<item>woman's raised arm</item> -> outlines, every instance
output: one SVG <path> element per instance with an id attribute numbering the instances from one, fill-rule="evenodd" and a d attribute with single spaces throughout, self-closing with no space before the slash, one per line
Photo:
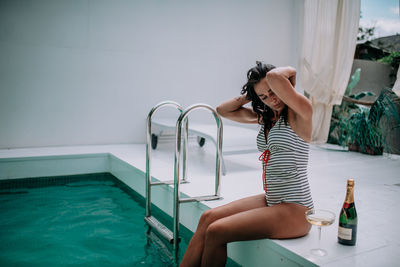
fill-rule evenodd
<path id="1" fill-rule="evenodd" d="M 243 106 L 251 101 L 247 99 L 245 95 L 244 95 L 233 99 L 231 99 L 220 104 L 216 109 L 217 111 L 221 116 L 234 121 L 242 123 L 258 123 L 258 117 L 256 113 L 251 109 Z"/>
<path id="2" fill-rule="evenodd" d="M 299 93 L 293 88 L 296 83 L 296 70 L 291 67 L 280 67 L 272 70 L 268 72 L 266 76 L 266 80 L 269 86 L 274 93 L 290 108 L 297 114 L 304 119 L 311 119 L 312 115 L 312 107 L 310 101 L 304 96 Z"/>

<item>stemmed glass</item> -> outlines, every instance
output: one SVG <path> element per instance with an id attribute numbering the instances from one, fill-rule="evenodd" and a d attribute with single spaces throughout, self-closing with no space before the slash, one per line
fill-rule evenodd
<path id="1" fill-rule="evenodd" d="M 318 248 L 310 250 L 312 254 L 316 255 L 317 256 L 323 256 L 327 255 L 327 251 L 323 249 L 320 247 L 321 235 L 321 227 L 324 226 L 328 226 L 332 224 L 335 220 L 335 214 L 332 212 L 327 210 L 319 209 L 309 209 L 305 214 L 307 221 L 312 224 L 318 226 Z"/>

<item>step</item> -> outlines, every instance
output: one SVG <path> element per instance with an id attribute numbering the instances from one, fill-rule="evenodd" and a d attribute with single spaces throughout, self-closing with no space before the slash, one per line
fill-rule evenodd
<path id="1" fill-rule="evenodd" d="M 198 202 L 203 201 L 208 201 L 224 199 L 222 197 L 214 195 L 208 195 L 206 196 L 200 196 L 194 197 L 182 198 L 178 201 L 181 203 L 193 202 L 198 201 Z"/>
<path id="2" fill-rule="evenodd" d="M 149 216 L 144 218 L 145 222 L 153 229 L 155 230 L 171 244 L 173 244 L 174 239 L 173 238 L 173 233 L 164 225 L 155 218 L 153 216 Z"/>
<path id="3" fill-rule="evenodd" d="M 164 181 L 152 182 L 151 181 L 150 186 L 167 185 L 169 185 L 174 184 L 174 180 L 166 180 L 168 181 Z M 183 184 L 190 183 L 186 180 L 182 180 L 181 179 L 180 184 Z"/>

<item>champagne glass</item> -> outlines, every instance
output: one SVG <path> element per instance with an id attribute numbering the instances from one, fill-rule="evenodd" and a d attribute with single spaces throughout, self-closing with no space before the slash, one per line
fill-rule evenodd
<path id="1" fill-rule="evenodd" d="M 332 224 L 335 220 L 335 214 L 332 212 L 327 210 L 319 209 L 311 209 L 304 213 L 305 214 L 307 221 L 312 224 L 318 226 L 318 248 L 314 249 L 311 249 L 310 252 L 314 255 L 319 256 L 323 256 L 327 255 L 327 251 L 323 249 L 320 247 L 321 235 L 321 227 L 324 226 L 328 226 Z"/>

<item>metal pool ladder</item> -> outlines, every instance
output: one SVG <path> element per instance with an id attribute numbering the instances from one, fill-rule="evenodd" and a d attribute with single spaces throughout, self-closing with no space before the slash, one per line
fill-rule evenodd
<path id="1" fill-rule="evenodd" d="M 145 187 L 146 197 L 146 211 L 145 220 L 148 225 L 173 245 L 174 255 L 175 262 L 178 258 L 179 242 L 179 226 L 180 204 L 197 201 L 207 201 L 220 199 L 220 177 L 221 167 L 222 145 L 222 137 L 223 127 L 221 118 L 211 106 L 204 104 L 195 104 L 189 107 L 184 111 L 178 103 L 171 101 L 166 101 L 158 104 L 152 108 L 148 115 L 147 120 L 146 147 L 146 183 Z M 211 195 L 183 198 L 181 198 L 180 193 L 179 184 L 187 182 L 186 174 L 187 168 L 186 164 L 188 135 L 188 118 L 189 113 L 197 109 L 205 109 L 211 111 L 217 124 L 217 147 L 216 158 L 215 181 L 215 194 Z M 174 172 L 174 180 L 170 181 L 152 182 L 150 170 L 151 164 L 151 125 L 152 117 L 157 110 L 166 106 L 172 106 L 178 109 L 181 113 L 176 124 Z M 152 186 L 165 185 L 174 184 L 173 213 L 173 229 L 172 231 L 151 215 L 151 190 Z M 183 149 L 182 162 L 183 172 L 182 183 L 180 180 L 180 168 L 182 136 L 182 124 L 184 125 L 183 138 Z"/>

